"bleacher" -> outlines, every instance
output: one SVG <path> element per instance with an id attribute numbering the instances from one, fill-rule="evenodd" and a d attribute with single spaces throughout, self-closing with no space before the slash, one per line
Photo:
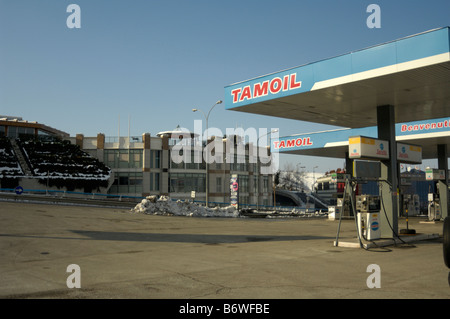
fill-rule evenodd
<path id="1" fill-rule="evenodd" d="M 11 143 L 9 139 L 5 137 L 0 137 L 0 178 L 6 178 L 10 177 L 21 176 L 23 173 L 16 156 L 13 150 Z"/>
<path id="2" fill-rule="evenodd" d="M 21 137 L 13 141 L 18 152 L 24 157 L 19 161 L 14 151 L 13 146 L 8 138 L 2 138 L 0 148 L 0 168 L 5 167 L 8 169 L 0 170 L 3 185 L 3 179 L 13 175 L 17 178 L 23 177 L 34 178 L 41 184 L 51 187 L 63 188 L 64 187 L 68 190 L 82 189 L 86 192 L 96 191 L 101 187 L 108 187 L 111 170 L 101 162 L 68 141 L 63 140 L 53 137 L 37 138 L 33 137 Z M 21 161 L 23 166 L 27 166 L 27 171 L 30 177 L 20 169 L 20 163 Z M 15 168 L 18 167 L 20 171 Z"/>

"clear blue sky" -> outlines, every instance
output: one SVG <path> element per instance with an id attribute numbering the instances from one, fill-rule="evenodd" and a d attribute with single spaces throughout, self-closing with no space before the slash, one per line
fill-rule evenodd
<path id="1" fill-rule="evenodd" d="M 117 136 L 119 124 L 122 135 L 128 135 L 128 117 L 131 121 L 130 133 L 135 136 L 147 132 L 153 134 L 180 126 L 193 130 L 195 120 L 203 119 L 202 113 L 193 113 L 191 108 L 199 108 L 207 112 L 216 101 L 224 99 L 224 87 L 232 83 L 342 54 L 428 30 L 449 25 L 450 0 L 345 1 L 325 0 L 312 1 L 290 0 L 243 0 L 239 1 L 191 0 L 154 1 L 150 0 L 0 0 L 0 114 L 19 116 L 27 120 L 40 122 L 75 135 L 80 132 L 89 137 L 101 132 L 109 136 Z M 229 111 L 222 105 L 217 105 L 211 114 L 208 126 L 223 130 L 234 127 L 279 128 L 282 135 L 319 131 L 332 128 L 327 126 Z M 289 157 L 289 161 L 306 166 L 319 165 L 319 172 L 342 166 L 343 161 L 331 161 L 308 157 Z M 73 2 L 81 7 L 81 29 L 68 29 L 66 7 Z M 373 2 L 381 7 L 381 29 L 368 29 L 366 7 Z"/>

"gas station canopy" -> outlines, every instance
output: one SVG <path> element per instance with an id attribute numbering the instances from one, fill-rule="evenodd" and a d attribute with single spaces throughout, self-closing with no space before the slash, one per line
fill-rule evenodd
<path id="1" fill-rule="evenodd" d="M 231 110 L 339 126 L 348 128 L 331 132 L 314 133 L 309 136 L 292 136 L 272 142 L 271 149 L 275 151 L 310 152 L 316 156 L 330 156 L 346 158 L 346 171 L 350 172 L 353 158 L 377 158 L 380 162 L 379 189 L 383 204 L 383 237 L 393 238 L 398 232 L 399 203 L 398 194 L 398 164 L 405 160 L 409 152 L 416 162 L 424 158 L 438 158 L 438 168 L 444 170 L 444 179 L 438 181 L 439 203 L 444 218 L 448 216 L 448 160 L 450 101 L 450 27 L 444 27 L 332 58 L 233 84 L 225 87 L 225 108 Z M 423 153 L 416 156 L 420 149 Z M 422 148 L 416 146 L 421 143 Z"/>
<path id="2" fill-rule="evenodd" d="M 376 126 L 372 126 L 366 128 L 342 129 L 311 133 L 301 134 L 281 137 L 272 143 L 271 150 L 277 152 L 289 154 L 306 155 L 337 158 L 345 158 L 351 136 L 364 136 L 374 138 L 378 137 L 378 130 Z M 436 158 L 436 151 L 437 145 L 446 144 L 450 149 L 450 118 L 436 119 L 403 123 L 396 124 L 396 141 L 403 143 L 421 146 L 422 150 L 422 159 L 431 159 Z"/>
<path id="3" fill-rule="evenodd" d="M 225 107 L 229 110 L 238 111 L 352 128 L 359 128 L 377 125 L 377 107 L 381 105 L 395 105 L 395 123 L 450 117 L 450 27 L 444 27 L 321 61 L 312 63 L 233 84 L 225 87 Z"/>

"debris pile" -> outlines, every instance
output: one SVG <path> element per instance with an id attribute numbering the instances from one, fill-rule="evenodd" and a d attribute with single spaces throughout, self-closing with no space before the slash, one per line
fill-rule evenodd
<path id="1" fill-rule="evenodd" d="M 130 210 L 135 213 L 140 213 L 157 215 L 180 216 L 205 217 L 239 217 L 239 212 L 233 206 L 209 208 L 188 201 L 178 200 L 174 201 L 167 196 L 160 196 L 158 199 L 157 196 L 148 196 Z"/>
<path id="2" fill-rule="evenodd" d="M 255 211 L 251 209 L 246 209 L 238 210 L 232 206 L 209 208 L 187 200 L 174 200 L 167 196 L 148 196 L 130 210 L 131 212 L 155 215 L 176 216 L 203 217 L 227 217 L 236 218 L 241 217 L 286 218 L 311 218 L 315 217 L 322 218 L 327 217 L 327 213 L 319 211 L 305 211 L 305 209 L 280 210 L 274 211 L 269 211 L 261 213 Z"/>

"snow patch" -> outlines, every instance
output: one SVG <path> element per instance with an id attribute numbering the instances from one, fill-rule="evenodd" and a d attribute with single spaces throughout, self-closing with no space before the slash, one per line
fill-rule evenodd
<path id="1" fill-rule="evenodd" d="M 239 212 L 233 206 L 211 208 L 198 205 L 198 204 L 187 201 L 179 200 L 174 201 L 167 196 L 162 196 L 157 199 L 156 196 L 148 196 L 130 210 L 135 213 L 140 213 L 158 215 L 200 217 L 229 217 L 234 218 L 239 217 Z"/>
<path id="2" fill-rule="evenodd" d="M 242 215 L 234 206 L 208 208 L 192 202 L 184 200 L 173 200 L 166 196 L 156 197 L 158 196 L 148 196 L 130 210 L 133 213 L 139 213 L 155 215 L 177 216 L 200 217 L 218 217 L 233 218 L 253 216 L 257 217 L 259 214 Z M 294 209 L 296 208 L 288 210 L 280 210 L 264 213 L 266 218 L 314 218 L 312 217 L 323 218 L 327 217 L 327 213 L 319 211 L 307 211 L 304 209 Z"/>

